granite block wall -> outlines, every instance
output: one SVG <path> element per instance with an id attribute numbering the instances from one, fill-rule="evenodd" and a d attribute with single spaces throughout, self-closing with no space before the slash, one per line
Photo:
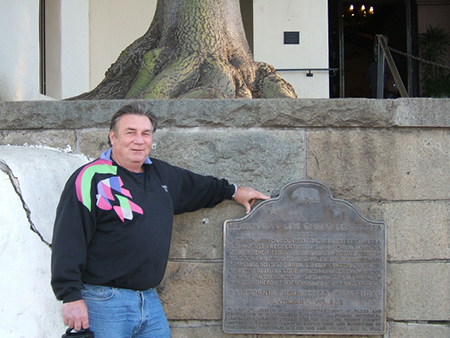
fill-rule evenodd
<path id="1" fill-rule="evenodd" d="M 307 179 L 323 182 L 331 189 L 333 197 L 351 201 L 368 219 L 385 221 L 387 228 L 387 330 L 384 337 L 449 337 L 450 331 L 450 99 L 402 99 L 390 100 L 348 99 L 284 100 L 180 100 L 144 101 L 158 116 L 161 128 L 155 133 L 152 156 L 200 173 L 224 177 L 240 185 L 249 185 L 269 195 L 276 195 L 288 182 Z M 51 154 L 58 153 L 66 168 L 58 172 L 57 188 L 72 169 L 106 149 L 109 119 L 116 110 L 130 101 L 84 101 L 0 102 L 0 159 L 3 185 L 9 189 L 14 176 L 18 182 L 27 182 L 26 172 L 34 170 L 36 175 L 45 175 L 55 163 Z M 159 293 L 172 327 L 173 337 L 258 337 L 258 335 L 225 335 L 221 328 L 222 305 L 222 228 L 225 220 L 244 217 L 244 209 L 229 200 L 214 208 L 176 216 L 169 265 Z M 23 195 L 16 208 L 22 209 L 24 204 L 30 205 L 32 217 L 20 222 L 27 224 L 36 217 L 45 219 L 36 222 L 38 234 L 50 239 L 54 198 L 43 206 L 36 202 L 37 195 Z M 40 253 L 40 281 L 47 283 L 49 250 L 33 231 L 27 234 L 36 243 L 30 247 Z M 4 248 L 20 235 L 14 220 L 3 217 L 0 221 L 0 248 Z M 54 323 L 59 320 L 58 305 L 50 293 L 39 293 L 51 307 L 47 314 Z M 14 159 L 12 153 L 23 153 L 29 158 L 36 154 L 36 165 L 28 165 L 26 170 L 19 170 L 22 157 Z M 16 275 L 25 280 L 33 277 L 20 273 L 23 259 L 14 264 L 9 261 L 7 266 L 1 265 L 0 269 L 19 269 Z M 1 312 L 16 311 L 11 317 L 20 316 L 20 308 L 0 302 Z M 21 193 L 4 188 L 0 194 L 5 200 Z M 19 332 L 21 328 L 10 328 L 0 323 L 0 332 Z M 62 335 L 61 326 L 54 334 L 37 327 L 50 336 Z M 27 189 L 36 192 L 40 187 L 35 183 Z M 22 225 L 22 231 L 31 231 Z"/>

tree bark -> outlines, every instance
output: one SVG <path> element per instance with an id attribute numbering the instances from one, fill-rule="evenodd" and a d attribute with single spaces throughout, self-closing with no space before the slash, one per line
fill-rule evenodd
<path id="1" fill-rule="evenodd" d="M 268 64 L 254 61 L 246 39 L 240 9 L 239 0 L 158 0 L 154 18 L 147 32 L 123 51 L 116 61 L 108 70 L 103 81 L 94 89 L 71 99 L 122 99 L 126 98 L 147 99 L 190 98 L 268 98 L 297 97 L 294 89 Z"/>

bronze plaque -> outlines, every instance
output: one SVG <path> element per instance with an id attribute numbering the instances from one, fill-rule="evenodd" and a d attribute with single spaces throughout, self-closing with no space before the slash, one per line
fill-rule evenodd
<path id="1" fill-rule="evenodd" d="M 382 335 L 385 330 L 385 300 L 386 244 L 384 223 L 369 220 L 362 216 L 358 210 L 348 202 L 332 198 L 329 188 L 320 182 L 312 181 L 300 181 L 289 184 L 282 189 L 279 197 L 262 202 L 248 215 L 242 219 L 225 221 L 224 228 L 223 330 L 228 333 L 275 334 L 335 334 Z"/>

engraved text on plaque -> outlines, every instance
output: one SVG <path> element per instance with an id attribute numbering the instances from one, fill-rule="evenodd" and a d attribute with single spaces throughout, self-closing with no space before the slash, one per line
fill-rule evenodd
<path id="1" fill-rule="evenodd" d="M 262 202 L 244 219 L 225 221 L 224 250 L 224 309 L 223 328 L 226 333 L 333 334 L 383 334 L 385 330 L 385 275 L 386 267 L 385 223 L 366 220 L 349 202 L 332 198 L 330 191 L 324 184 L 313 181 L 301 181 L 286 185 L 278 198 Z"/>

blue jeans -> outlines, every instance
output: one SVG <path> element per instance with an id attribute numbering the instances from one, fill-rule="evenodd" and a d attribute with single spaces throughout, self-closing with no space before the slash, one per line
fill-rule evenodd
<path id="1" fill-rule="evenodd" d="M 91 285 L 85 284 L 86 289 L 82 289 L 82 296 L 86 303 L 88 310 L 90 329 L 94 332 L 95 338 L 157 338 L 170 338 L 171 334 L 167 319 L 155 289 L 151 289 L 144 291 L 135 291 L 133 290 Z"/>

